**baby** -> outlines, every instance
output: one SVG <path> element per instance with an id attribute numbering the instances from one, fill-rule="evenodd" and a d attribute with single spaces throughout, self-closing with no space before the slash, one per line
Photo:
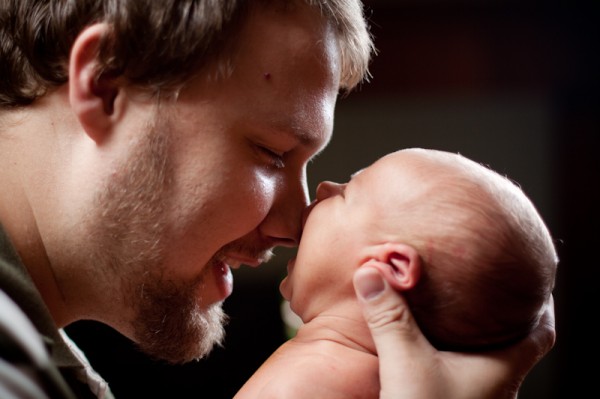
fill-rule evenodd
<path id="1" fill-rule="evenodd" d="M 288 275 L 280 285 L 281 293 L 304 323 L 294 337 L 278 348 L 241 389 L 234 399 L 277 398 L 346 399 L 379 397 L 378 361 L 374 345 L 358 304 L 352 282 L 354 271 L 361 267 L 374 267 L 383 271 L 389 284 L 403 293 L 419 326 L 436 348 L 457 351 L 484 351 L 513 343 L 528 334 L 536 325 L 553 290 L 558 260 L 551 236 L 533 204 L 514 183 L 487 168 L 460 155 L 434 150 L 408 149 L 389 154 L 356 174 L 347 184 L 321 183 L 317 189 L 317 200 L 306 210 L 304 230 L 297 255 L 288 265 Z"/>

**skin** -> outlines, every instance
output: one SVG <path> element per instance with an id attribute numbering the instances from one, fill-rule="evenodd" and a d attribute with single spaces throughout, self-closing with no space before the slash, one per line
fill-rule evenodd
<path id="1" fill-rule="evenodd" d="M 382 194 L 387 196 L 385 175 L 379 176 L 381 168 L 377 164 L 368 168 L 346 184 L 323 182 L 317 188 L 316 199 L 305 212 L 303 233 L 296 258 L 288 262 L 288 274 L 280 286 L 281 293 L 290 303 L 292 310 L 301 317 L 304 323 L 295 336 L 275 351 L 236 395 L 234 399 L 251 399 L 276 397 L 295 398 L 377 398 L 379 393 L 378 362 L 375 347 L 355 296 L 352 281 L 353 271 L 360 266 L 361 249 L 368 245 L 368 237 L 378 236 L 380 226 L 367 222 L 380 219 Z M 344 230 L 343 238 L 338 234 Z"/>
<path id="2" fill-rule="evenodd" d="M 394 292 L 413 288 L 419 278 L 421 264 L 416 249 L 396 241 L 399 224 L 392 222 L 389 229 L 381 222 L 394 217 L 389 209 L 406 209 L 416 202 L 421 204 L 435 184 L 434 174 L 424 180 L 413 163 L 419 156 L 407 150 L 383 158 L 354 176 L 348 184 L 324 182 L 317 187 L 316 200 L 305 212 L 303 233 L 296 258 L 288 262 L 288 275 L 280 285 L 281 293 L 304 322 L 295 336 L 277 349 L 238 392 L 234 399 L 281 398 L 447 398 L 515 397 L 518 384 L 497 383 L 494 378 L 504 374 L 504 379 L 515 370 L 523 374 L 533 363 L 522 362 L 518 368 L 508 367 L 527 351 L 527 358 L 533 359 L 533 340 L 537 339 L 536 345 L 553 345 L 548 330 L 553 328 L 550 308 L 537 331 L 510 351 L 463 354 L 436 351 L 421 334 L 403 299 Z M 384 291 L 356 298 L 353 283 L 359 288 L 366 284 Z M 393 180 L 402 192 L 391 192 L 389 183 Z M 456 382 L 467 381 L 467 386 Z"/>
<path id="3" fill-rule="evenodd" d="M 304 322 L 295 336 L 276 350 L 241 389 L 234 399 L 251 399 L 276 397 L 295 398 L 378 398 L 380 393 L 379 366 L 376 348 L 356 297 L 353 285 L 353 276 L 356 269 L 375 268 L 385 275 L 397 290 L 412 289 L 418 280 L 421 266 L 416 249 L 397 241 L 398 227 L 396 221 L 386 228 L 386 218 L 403 218 L 390 210 L 402 209 L 427 195 L 430 184 L 415 173 L 413 158 L 407 150 L 383 158 L 353 176 L 348 183 L 323 182 L 317 187 L 316 199 L 304 213 L 304 227 L 296 258 L 288 262 L 288 274 L 280 286 L 281 295 L 290 302 L 291 308 Z M 409 191 L 390 190 L 390 181 L 394 181 L 393 187 L 414 188 Z"/>
<path id="4" fill-rule="evenodd" d="M 96 78 L 94 53 L 104 26 L 89 26 L 78 36 L 69 61 L 69 84 L 52 91 L 29 107 L 0 112 L 0 178 L 3 184 L 0 194 L 0 219 L 44 299 L 59 328 L 82 318 L 103 321 L 140 344 L 137 321 L 144 306 L 132 290 L 142 294 L 152 281 L 156 287 L 169 286 L 166 294 L 152 294 L 157 299 L 184 291 L 182 304 L 204 311 L 218 306 L 230 289 L 226 264 L 235 267 L 244 262 L 255 266 L 273 245 L 295 245 L 300 232 L 300 209 L 306 205 L 305 171 L 306 161 L 326 145 L 331 133 L 338 76 L 337 51 L 315 15 L 304 10 L 292 17 L 266 13 L 252 19 L 241 39 L 252 56 L 251 69 L 235 69 L 238 84 L 221 97 L 195 91 L 207 82 L 193 81 L 182 90 L 179 102 L 188 99 L 188 106 L 174 109 L 163 100 L 160 105 L 117 77 Z M 554 344 L 555 333 L 551 303 L 539 328 L 522 343 L 500 353 L 473 355 L 436 352 L 421 335 L 404 302 L 374 268 L 356 274 L 354 282 L 367 323 L 379 352 L 383 398 L 512 398 L 525 375 Z M 114 209 L 122 209 L 125 215 L 139 209 L 135 204 L 114 205 L 133 198 L 160 204 L 164 220 L 129 220 Z M 163 174 L 156 195 L 146 192 L 122 193 L 123 183 L 159 172 Z M 108 240 L 96 236 L 110 220 L 127 228 Z M 141 162 L 152 150 L 170 154 L 164 163 Z M 176 342 L 165 328 L 156 335 L 163 341 L 153 345 L 160 352 L 164 341 Z M 201 157 L 227 167 L 212 176 L 209 162 L 196 162 Z M 169 360 L 177 361 L 198 355 L 193 347 Z M 238 179 L 237 170 L 225 160 L 245 169 L 252 181 Z M 116 199 L 111 206 L 103 203 L 108 187 Z M 213 223 L 210 228 L 197 225 L 202 213 Z M 205 111 L 210 105 L 219 116 L 237 118 L 237 124 Z M 236 133 L 238 141 L 221 141 L 224 133 Z M 226 213 L 211 212 L 208 205 L 222 204 Z M 108 209 L 107 221 L 100 220 L 99 209 Z M 133 256 L 127 247 L 144 253 L 144 257 Z M 285 168 L 276 168 L 284 151 Z M 224 178 L 229 191 L 219 193 Z M 229 149 L 244 158 L 228 157 Z M 172 332 L 181 327 L 168 320 Z M 132 165 L 144 174 L 132 174 Z M 143 209 L 150 216 L 154 205 Z M 239 180 L 243 188 L 232 189 Z M 242 203 L 244 211 L 232 206 Z M 270 28 L 276 35 L 265 35 Z M 211 177 L 205 184 L 200 177 Z M 283 137 L 297 137 L 288 142 Z"/>
<path id="5" fill-rule="evenodd" d="M 3 180 L 10 183 L 2 195 L 0 217 L 45 299 L 59 328 L 84 317 L 105 322 L 133 340 L 152 354 L 177 363 L 204 355 L 221 333 L 201 331 L 219 319 L 217 307 L 232 292 L 230 268 L 245 264 L 256 266 L 268 258 L 271 247 L 296 245 L 301 225 L 300 213 L 307 206 L 306 163 L 329 142 L 333 126 L 333 113 L 339 86 L 339 53 L 332 29 L 309 8 L 301 8 L 291 15 L 270 11 L 253 14 L 244 27 L 233 56 L 236 67 L 230 78 L 218 82 L 198 76 L 181 90 L 176 102 L 158 102 L 116 78 L 95 80 L 93 54 L 106 27 L 98 24 L 84 30 L 75 42 L 70 60 L 70 83 L 43 98 L 29 111 L 10 115 L 10 134 L 3 131 L 2 154 L 11 154 L 3 160 Z M 199 348 L 192 341 L 205 334 L 210 342 Z M 173 304 L 186 310 L 180 318 L 171 314 Z M 169 301 L 156 313 L 151 310 L 164 301 Z M 174 355 L 168 352 L 187 345 Z"/>
<path id="6" fill-rule="evenodd" d="M 276 350 L 241 389 L 234 399 L 251 399 L 277 397 L 296 398 L 378 398 L 380 389 L 378 360 L 376 349 L 353 288 L 353 272 L 362 267 L 375 267 L 390 277 L 397 289 L 411 289 L 419 278 L 420 266 L 415 249 L 395 241 L 395 228 L 387 232 L 382 221 L 391 214 L 389 210 L 402 207 L 398 202 L 418 199 L 428 188 L 421 182 L 415 185 L 410 158 L 398 153 L 391 157 L 386 157 L 358 173 L 347 183 L 322 182 L 317 188 L 315 201 L 305 211 L 303 233 L 296 258 L 288 262 L 288 274 L 280 286 L 281 295 L 289 301 L 292 309 L 304 322 L 295 336 Z M 390 191 L 390 180 L 397 182 L 400 187 L 412 186 L 422 188 L 405 194 Z M 391 262 L 392 255 L 397 255 L 397 259 Z M 398 169 L 408 171 L 404 174 L 399 173 Z"/>
<path id="7" fill-rule="evenodd" d="M 373 267 L 367 267 L 358 269 L 353 279 L 356 292 L 378 352 L 381 388 L 379 399 L 410 399 L 453 398 L 473 399 L 482 398 L 516 399 L 523 380 L 531 370 L 554 345 L 556 336 L 553 299 L 548 302 L 543 316 L 537 328 L 525 339 L 506 350 L 480 353 L 464 353 L 437 351 L 425 338 L 418 327 L 405 300 L 398 295 L 379 270 Z"/>
<path id="8" fill-rule="evenodd" d="M 422 181 L 416 182 L 412 173 L 398 173 L 398 169 L 412 170 L 411 158 L 406 151 L 385 157 L 355 174 L 348 183 L 322 182 L 317 188 L 315 201 L 306 212 L 306 220 L 296 259 L 288 263 L 288 276 L 282 281 L 280 289 L 284 298 L 290 301 L 291 308 L 306 322 L 323 313 L 335 313 L 340 299 L 354 300 L 354 292 L 350 273 L 368 262 L 378 267 L 398 289 L 409 289 L 416 283 L 421 264 L 415 261 L 409 265 L 410 269 L 402 269 L 388 262 L 388 257 L 397 252 L 404 259 L 412 258 L 415 250 L 408 254 L 406 247 L 397 245 L 398 230 L 392 221 L 387 232 L 385 220 L 395 215 L 389 210 L 406 207 L 426 192 L 429 186 Z M 389 181 L 395 181 L 395 187 L 411 187 L 410 192 L 390 192 Z M 402 272 L 409 272 L 415 275 L 407 276 Z M 316 248 L 328 248 L 324 252 Z M 345 235 L 336 234 L 343 231 Z M 295 264 L 302 265 L 296 269 Z"/>

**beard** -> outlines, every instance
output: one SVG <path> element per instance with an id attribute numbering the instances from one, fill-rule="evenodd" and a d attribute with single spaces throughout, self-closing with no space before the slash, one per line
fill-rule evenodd
<path id="1" fill-rule="evenodd" d="M 155 122 L 145 130 L 149 132 L 140 139 L 130 157 L 117 167 L 113 178 L 98 194 L 95 205 L 96 212 L 91 217 L 91 235 L 94 239 L 92 253 L 92 261 L 96 270 L 102 270 L 107 287 L 117 287 L 115 291 L 122 296 L 115 301 L 125 309 L 133 309 L 133 320 L 127 320 L 133 340 L 143 352 L 155 358 L 165 360 L 171 363 L 183 363 L 204 357 L 225 338 L 224 325 L 227 319 L 219 303 L 201 307 L 201 295 L 205 277 L 212 267 L 209 263 L 194 281 L 174 281 L 165 265 L 166 237 L 168 237 L 167 216 L 170 200 L 173 196 L 173 171 L 170 155 L 170 140 L 171 130 L 167 120 L 157 117 Z"/>
<path id="2" fill-rule="evenodd" d="M 148 355 L 175 364 L 188 362 L 201 359 L 209 354 L 215 345 L 221 343 L 225 334 L 223 325 L 227 319 L 220 303 L 211 305 L 203 310 L 198 303 L 198 292 L 202 290 L 202 278 L 198 283 L 178 284 L 167 281 L 155 281 L 145 284 L 142 288 L 142 301 L 139 306 L 134 323 L 134 333 L 139 349 Z"/>

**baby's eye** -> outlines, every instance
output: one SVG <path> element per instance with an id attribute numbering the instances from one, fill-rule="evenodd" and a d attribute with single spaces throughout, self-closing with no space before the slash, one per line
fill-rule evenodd
<path id="1" fill-rule="evenodd" d="M 284 157 L 285 153 L 276 151 L 264 146 L 259 145 L 258 147 L 261 152 L 267 156 L 272 166 L 278 169 L 281 169 L 285 167 Z"/>

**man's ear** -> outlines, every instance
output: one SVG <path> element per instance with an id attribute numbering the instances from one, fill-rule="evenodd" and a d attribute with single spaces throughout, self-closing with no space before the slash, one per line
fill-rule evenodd
<path id="1" fill-rule="evenodd" d="M 405 244 L 397 243 L 385 243 L 371 248 L 369 251 L 369 258 L 362 263 L 360 267 L 374 267 L 380 270 L 387 281 L 396 290 L 403 291 L 412 289 L 418 283 L 421 273 L 421 260 L 419 255 L 413 247 Z"/>
<path id="2" fill-rule="evenodd" d="M 105 24 L 99 23 L 84 29 L 76 39 L 72 48 L 69 63 L 69 101 L 74 112 L 88 136 L 98 144 L 102 142 L 110 132 L 113 123 L 117 118 L 119 110 L 115 110 L 115 104 L 120 88 L 116 77 L 101 73 L 98 67 L 98 52 L 102 38 L 107 32 L 109 27 Z"/>

